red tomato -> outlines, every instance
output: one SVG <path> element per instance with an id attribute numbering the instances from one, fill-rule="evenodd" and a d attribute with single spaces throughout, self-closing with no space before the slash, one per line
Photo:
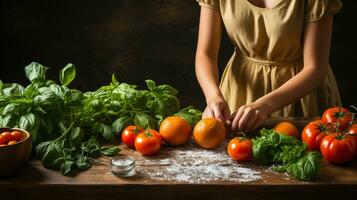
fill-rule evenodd
<path id="1" fill-rule="evenodd" d="M 6 131 L 1 134 L 3 138 L 5 144 L 9 143 L 8 142 L 13 140 L 13 138 L 10 132 Z"/>
<path id="2" fill-rule="evenodd" d="M 148 130 L 138 135 L 135 140 L 135 149 L 144 156 L 150 156 L 154 155 L 158 153 L 161 147 L 161 140 L 157 131 L 152 130 Z"/>
<path id="3" fill-rule="evenodd" d="M 356 146 L 355 144 L 355 152 L 357 155 L 357 124 L 353 124 L 348 130 L 349 135 L 350 134 L 355 134 L 352 136 L 350 136 L 354 138 Z"/>
<path id="4" fill-rule="evenodd" d="M 11 132 L 12 140 L 18 141 L 17 142 L 21 141 L 23 136 L 22 132 L 18 131 L 13 131 Z"/>
<path id="5" fill-rule="evenodd" d="M 307 145 L 308 149 L 308 150 L 312 151 L 314 150 L 319 151 L 320 149 L 320 144 L 322 140 L 327 134 L 328 129 L 330 128 L 324 121 L 320 120 L 316 120 L 316 121 L 311 122 L 307 125 L 305 127 L 302 132 L 302 141 Z"/>
<path id="6" fill-rule="evenodd" d="M 5 138 L 6 137 L 3 137 L 0 133 L 0 145 L 4 145 L 7 144 Z"/>
<path id="7" fill-rule="evenodd" d="M 234 137 L 229 143 L 227 149 L 229 155 L 233 160 L 240 161 L 247 161 L 252 159 L 252 143 L 250 139 L 239 137 Z"/>
<path id="8" fill-rule="evenodd" d="M 334 108 L 330 108 L 324 111 L 322 118 L 323 121 L 327 123 L 331 123 L 335 125 L 339 124 L 339 127 L 337 127 L 341 130 L 345 130 L 348 126 L 348 122 L 349 124 L 352 120 L 352 114 L 348 109 L 340 107 L 332 107 Z"/>
<path id="9" fill-rule="evenodd" d="M 323 138 L 320 148 L 323 158 L 328 161 L 335 164 L 344 164 L 348 162 L 353 160 L 355 152 L 355 141 L 353 137 L 352 139 L 352 136 L 337 134 L 339 133 L 333 133 L 335 134 L 330 134 Z"/>
<path id="10" fill-rule="evenodd" d="M 134 147 L 135 145 L 135 139 L 137 136 L 139 134 L 145 131 L 143 129 L 139 127 L 134 125 L 130 125 L 123 130 L 122 135 L 122 140 L 126 145 L 130 147 Z"/>

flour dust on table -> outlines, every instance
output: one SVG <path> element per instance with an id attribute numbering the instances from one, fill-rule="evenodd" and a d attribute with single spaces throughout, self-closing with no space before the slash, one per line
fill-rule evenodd
<path id="1" fill-rule="evenodd" d="M 138 160 L 138 166 L 136 171 L 146 178 L 162 181 L 172 181 L 188 183 L 208 183 L 217 181 L 232 182 L 248 182 L 262 179 L 261 172 L 248 168 L 249 164 L 241 164 L 230 159 L 226 152 L 225 148 L 226 144 L 222 144 L 220 148 L 212 150 L 201 149 L 194 146 L 194 144 L 190 144 L 183 147 L 177 148 L 170 148 L 162 155 L 157 158 L 143 158 L 142 160 Z"/>

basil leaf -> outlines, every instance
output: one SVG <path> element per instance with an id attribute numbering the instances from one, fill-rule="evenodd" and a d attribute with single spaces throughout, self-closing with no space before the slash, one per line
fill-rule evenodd
<path id="1" fill-rule="evenodd" d="M 41 83 L 45 82 L 46 78 L 46 72 L 48 68 L 36 62 L 32 62 L 27 66 L 25 68 L 25 72 L 26 76 L 30 81 L 32 83 L 37 82 Z"/>
<path id="2" fill-rule="evenodd" d="M 24 115 L 19 119 L 19 126 L 22 130 L 23 129 L 30 131 L 33 130 L 33 129 L 35 125 L 35 115 L 32 113 L 28 113 Z"/>
<path id="3" fill-rule="evenodd" d="M 163 84 L 165 85 L 159 85 L 157 88 L 157 90 L 161 93 L 169 95 L 173 95 L 172 96 L 177 94 L 178 92 L 175 88 L 169 85 Z"/>
<path id="4" fill-rule="evenodd" d="M 120 151 L 121 150 L 117 147 L 101 147 L 101 149 L 100 150 L 102 155 L 109 156 L 113 156 L 117 155 Z"/>
<path id="5" fill-rule="evenodd" d="M 321 157 L 319 153 L 317 152 L 309 152 L 307 155 L 301 158 L 295 163 L 293 163 L 287 167 L 287 172 L 294 177 L 299 179 L 302 180 L 312 180 L 316 179 L 319 173 L 321 165 L 320 163 Z"/>
<path id="6" fill-rule="evenodd" d="M 47 142 L 42 142 L 38 144 L 35 148 L 36 156 L 41 159 L 45 153 L 46 153 L 47 149 L 51 143 L 53 141 L 45 141 Z"/>
<path id="7" fill-rule="evenodd" d="M 83 130 L 82 132 L 80 128 L 80 127 L 76 127 L 71 130 L 71 134 L 69 140 L 70 143 L 72 147 L 79 147 L 83 140 L 84 136 Z"/>
<path id="8" fill-rule="evenodd" d="M 194 127 L 197 122 L 201 120 L 202 116 L 202 111 L 195 109 L 191 106 L 190 106 L 181 110 L 174 115 L 176 115 L 181 117 L 187 121 L 191 126 L 192 127 Z"/>
<path id="9" fill-rule="evenodd" d="M 115 134 L 111 126 L 103 124 L 102 125 L 102 131 L 101 131 L 103 138 L 107 140 L 108 141 L 113 141 L 115 138 Z"/>
<path id="10" fill-rule="evenodd" d="M 73 81 L 76 75 L 76 69 L 74 65 L 70 63 L 69 63 L 61 70 L 59 75 L 59 79 L 62 85 L 67 86 Z"/>
<path id="11" fill-rule="evenodd" d="M 25 90 L 23 86 L 19 84 L 15 83 L 11 83 L 13 84 L 4 84 L 3 87 L 2 91 L 3 95 L 8 96 L 17 95 L 22 96 L 24 94 L 24 90 Z"/>
<path id="12" fill-rule="evenodd" d="M 158 128 L 157 127 L 157 120 L 155 119 L 149 115 L 144 113 L 138 113 L 140 114 L 136 114 L 134 118 L 134 122 L 136 125 L 145 129 L 149 128 L 154 129 Z"/>
<path id="13" fill-rule="evenodd" d="M 129 116 L 124 116 L 122 117 L 121 117 L 115 120 L 112 125 L 113 129 L 113 131 L 119 134 L 121 134 L 122 130 L 126 127 L 133 123 L 133 119 Z"/>
<path id="14" fill-rule="evenodd" d="M 70 160 L 66 160 L 61 164 L 60 169 L 60 170 L 63 175 L 67 175 L 72 169 L 75 165 L 73 164 L 75 164 L 74 161 Z"/>
<path id="15" fill-rule="evenodd" d="M 156 89 L 156 85 L 154 81 L 152 80 L 145 80 L 146 84 L 147 84 L 147 88 L 151 91 L 154 91 Z"/>
<path id="16" fill-rule="evenodd" d="M 80 157 L 76 160 L 75 164 L 77 168 L 78 169 L 83 171 L 89 169 L 92 165 L 91 161 L 90 160 L 87 156 L 78 156 Z"/>

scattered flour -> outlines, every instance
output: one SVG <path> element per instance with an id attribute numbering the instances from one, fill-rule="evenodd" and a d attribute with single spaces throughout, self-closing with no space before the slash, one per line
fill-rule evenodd
<path id="1" fill-rule="evenodd" d="M 249 182 L 258 180 L 262 178 L 260 172 L 247 167 L 250 164 L 240 164 L 230 159 L 225 150 L 226 145 L 222 144 L 222 147 L 214 150 L 206 150 L 195 147 L 192 143 L 189 147 L 175 148 L 169 149 L 163 158 L 157 159 L 148 159 L 138 162 L 137 171 L 141 173 L 145 177 L 157 180 L 168 181 L 173 181 L 191 183 L 208 183 L 216 181 L 233 182 Z"/>

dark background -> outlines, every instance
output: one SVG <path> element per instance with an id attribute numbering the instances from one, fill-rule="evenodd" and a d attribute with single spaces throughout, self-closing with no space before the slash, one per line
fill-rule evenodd
<path id="1" fill-rule="evenodd" d="M 161 83 L 171 84 L 180 91 L 179 97 L 183 105 L 193 105 L 203 108 L 205 101 L 194 74 L 194 60 L 199 14 L 199 7 L 194 0 L 103 0 L 91 1 L 77 0 L 73 1 L 65 0 L 45 0 L 29 1 L 1 0 L 0 17 L 0 67 L 0 79 L 6 82 L 14 82 L 27 83 L 23 68 L 33 60 L 49 67 L 48 76 L 52 79 L 58 80 L 57 75 L 61 67 L 70 62 L 77 66 L 77 78 L 71 86 L 83 90 L 93 90 L 104 84 L 108 84 L 112 73 L 115 73 L 120 81 L 143 86 L 144 80 L 149 78 Z M 357 36 L 355 31 L 357 6 L 355 0 L 345 0 L 342 12 L 335 16 L 330 63 L 333 67 L 342 97 L 344 106 L 357 103 L 355 74 L 353 70 L 357 67 L 356 44 Z M 233 50 L 225 35 L 221 48 L 219 66 L 222 71 Z"/>

